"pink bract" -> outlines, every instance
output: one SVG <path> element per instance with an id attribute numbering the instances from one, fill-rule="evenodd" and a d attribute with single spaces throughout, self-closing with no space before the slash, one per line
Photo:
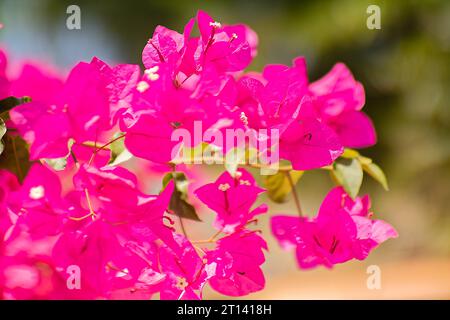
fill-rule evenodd
<path id="1" fill-rule="evenodd" d="M 206 184 L 195 191 L 196 196 L 211 209 L 215 211 L 217 215 L 214 225 L 217 229 L 227 233 L 233 233 L 238 227 L 242 227 L 257 215 L 265 213 L 268 209 L 266 205 L 262 205 L 254 209 L 252 208 L 259 194 L 265 191 L 265 190 L 257 186 L 255 181 L 249 172 L 243 169 L 239 169 L 233 178 L 228 172 L 223 173 L 214 183 Z"/>
<path id="2" fill-rule="evenodd" d="M 314 218 L 302 218 L 291 216 L 274 216 L 271 220 L 272 231 L 283 248 L 296 248 L 297 260 L 300 268 L 311 268 L 321 265 L 331 267 L 335 264 L 345 262 L 354 258 L 360 260 L 364 260 L 374 248 L 388 239 L 397 237 L 398 235 L 394 228 L 382 220 L 372 220 L 369 211 L 368 198 L 357 198 L 354 202 L 341 187 L 336 187 L 327 195 L 320 208 L 318 215 Z"/>

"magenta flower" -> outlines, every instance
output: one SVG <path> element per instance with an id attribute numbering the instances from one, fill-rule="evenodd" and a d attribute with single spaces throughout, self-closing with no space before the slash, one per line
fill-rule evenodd
<path id="1" fill-rule="evenodd" d="M 377 246 L 388 239 L 398 237 L 397 233 L 393 227 L 381 220 L 371 220 L 369 211 L 368 198 L 357 198 L 355 202 L 347 195 L 341 187 L 336 187 L 327 195 L 320 208 L 318 215 L 314 218 L 301 218 L 290 216 L 274 216 L 271 220 L 272 232 L 284 249 L 296 248 L 297 260 L 300 268 L 311 268 L 321 265 L 328 267 L 354 259 L 363 260 Z"/>
<path id="2" fill-rule="evenodd" d="M 355 81 L 349 69 L 343 63 L 338 63 L 322 78 L 310 84 L 308 88 L 314 97 L 314 103 L 319 113 L 322 120 L 334 130 L 339 137 L 340 142 L 347 147 L 367 147 L 376 144 L 376 134 L 372 122 L 369 117 L 360 111 L 364 105 L 365 101 L 365 96 L 364 89 L 361 83 Z"/>
<path id="3" fill-rule="evenodd" d="M 53 94 L 37 94 L 36 99 L 31 95 L 32 102 L 21 105 L 11 110 L 10 115 L 13 123 L 27 142 L 31 144 L 30 155 L 32 159 L 65 157 L 68 153 L 68 142 L 71 137 L 78 143 L 89 141 L 102 141 L 102 134 L 111 128 L 110 116 L 108 82 L 104 72 L 108 67 L 98 59 L 94 59 L 89 63 L 80 63 L 72 70 L 63 86 L 59 88 L 54 79 L 46 79 L 38 71 L 26 73 L 17 86 L 23 94 L 28 92 L 26 88 L 32 87 L 33 83 L 39 82 L 42 89 Z M 35 92 L 29 91 L 30 95 Z M 52 126 L 47 125 L 52 122 Z"/>
<path id="4" fill-rule="evenodd" d="M 140 243 L 161 240 L 169 246 L 174 247 L 175 243 L 171 226 L 165 226 L 164 219 L 170 220 L 165 215 L 174 186 L 171 182 L 159 196 L 147 195 L 138 190 L 136 176 L 122 167 L 96 169 L 85 165 L 80 170 L 74 178 L 75 191 L 68 195 L 73 207 L 70 218 L 75 221 L 69 225 L 77 230 L 90 220 L 101 220 L 115 226 L 115 232 L 123 234 L 125 238 L 132 239 Z"/>
<path id="5" fill-rule="evenodd" d="M 206 256 L 208 269 L 214 270 L 214 275 L 209 279 L 209 283 L 213 289 L 225 295 L 234 296 L 243 296 L 263 289 L 265 285 L 265 279 L 260 266 L 264 263 L 265 259 L 262 249 L 267 249 L 267 244 L 260 236 L 253 232 L 243 230 L 232 234 L 219 240 L 216 249 L 208 252 Z"/>
<path id="6" fill-rule="evenodd" d="M 0 255 L 0 294 L 3 299 L 36 300 L 61 299 L 65 299 L 72 298 L 67 294 L 63 294 L 68 292 L 65 279 L 58 273 L 52 261 L 51 257 L 47 256 L 28 254 L 25 250 L 13 255 Z"/>
<path id="7" fill-rule="evenodd" d="M 53 67 L 40 63 L 35 63 L 31 62 L 23 64 L 19 76 L 11 81 L 11 90 L 10 94 L 17 97 L 30 96 L 32 100 L 45 102 L 54 100 L 55 95 L 59 93 L 63 86 L 63 82 L 60 75 L 55 71 Z"/>
<path id="8" fill-rule="evenodd" d="M 15 175 L 5 170 L 0 170 L 0 248 L 1 244 L 4 235 L 8 229 L 12 225 L 12 221 L 7 209 L 7 203 L 10 194 L 16 191 L 21 187 Z"/>
<path id="9" fill-rule="evenodd" d="M 199 300 L 202 296 L 202 290 L 208 278 L 208 274 L 205 269 L 203 261 L 200 257 L 197 252 L 189 241 L 181 235 L 178 234 L 174 237 L 178 244 L 176 251 L 164 246 L 160 248 L 158 254 L 161 267 L 160 272 L 165 275 L 165 279 L 159 285 L 159 290 L 161 294 L 161 299 L 166 300 Z"/>
<path id="10" fill-rule="evenodd" d="M 79 266 L 83 273 L 81 280 L 81 287 L 86 299 L 106 298 L 107 293 L 111 290 L 111 278 L 115 275 L 117 271 L 109 271 L 108 266 L 121 249 L 118 239 L 112 230 L 112 226 L 99 220 L 93 222 L 91 218 L 82 230 L 63 233 L 59 238 L 53 249 L 52 255 L 58 269 L 63 273 L 69 266 L 74 265 Z"/>
<path id="11" fill-rule="evenodd" d="M 139 157 L 159 163 L 168 163 L 172 158 L 172 153 L 178 143 L 171 140 L 172 132 L 176 129 L 185 129 L 192 133 L 193 129 L 193 122 L 204 118 L 205 111 L 201 108 L 197 102 L 190 97 L 190 91 L 183 88 L 176 88 L 173 84 L 168 66 L 163 65 L 160 67 L 154 68 L 151 74 L 145 74 L 134 90 L 132 103 L 132 107 L 125 113 L 122 116 L 120 124 L 122 131 L 126 132 L 125 144 L 130 152 Z M 159 145 L 158 149 L 141 147 L 148 145 Z"/>
<path id="12" fill-rule="evenodd" d="M 214 224 L 215 228 L 226 233 L 232 233 L 238 228 L 246 224 L 257 215 L 267 212 L 268 208 L 264 204 L 252 210 L 252 208 L 259 194 L 266 191 L 258 186 L 250 173 L 243 169 L 239 169 L 233 178 L 228 172 L 224 172 L 214 183 L 207 184 L 199 188 L 194 192 L 197 197 L 212 210 L 216 212 L 217 216 Z"/>
<path id="13" fill-rule="evenodd" d="M 230 26 L 223 26 L 218 22 L 214 20 L 205 12 L 199 11 L 195 20 L 191 19 L 185 27 L 182 35 L 175 31 L 159 26 L 155 29 L 153 36 L 148 42 L 143 51 L 143 62 L 146 68 L 150 68 L 161 63 L 165 63 L 170 64 L 175 72 L 175 78 L 177 78 L 177 73 L 181 72 L 185 78 L 189 77 L 194 74 L 197 74 L 207 67 L 212 66 L 221 72 L 231 72 L 240 71 L 247 67 L 251 60 L 256 54 L 257 38 L 256 34 L 248 27 L 242 24 Z M 196 20 L 200 33 L 200 37 L 191 37 L 191 32 Z"/>
<path id="14" fill-rule="evenodd" d="M 22 185 L 15 191 L 10 193 L 8 200 L 8 206 L 9 212 L 13 214 L 15 218 L 15 231 L 14 235 L 23 231 L 27 232 L 34 238 L 38 239 L 43 237 L 56 235 L 61 232 L 68 207 L 61 196 L 61 184 L 57 175 L 45 167 L 39 164 L 34 164 L 30 170 Z"/>
<path id="15" fill-rule="evenodd" d="M 303 58 L 296 58 L 292 67 L 281 65 L 267 65 L 261 75 L 250 74 L 240 79 L 238 87 L 238 102 L 248 121 L 255 129 L 264 128 L 274 128 L 279 130 L 280 139 L 279 143 L 280 157 L 291 161 L 293 168 L 300 170 L 308 170 L 331 164 L 343 151 L 343 147 L 334 131 L 318 118 L 308 91 L 308 81 L 306 73 L 306 65 Z"/>
<path id="16" fill-rule="evenodd" d="M 5 52 L 4 51 L 0 49 L 0 100 L 1 100 L 10 96 L 10 82 L 6 74 L 7 61 L 7 57 Z"/>

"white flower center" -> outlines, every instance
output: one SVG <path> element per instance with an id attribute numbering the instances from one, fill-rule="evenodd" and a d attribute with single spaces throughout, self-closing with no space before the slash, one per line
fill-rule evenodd
<path id="1" fill-rule="evenodd" d="M 159 74 L 157 73 L 159 69 L 159 66 L 155 66 L 145 70 L 144 72 L 147 77 L 150 81 L 155 81 L 159 79 Z"/>
<path id="2" fill-rule="evenodd" d="M 251 185 L 249 181 L 247 180 L 240 180 L 240 185 L 244 185 L 249 186 Z"/>
<path id="3" fill-rule="evenodd" d="M 220 184 L 218 187 L 219 190 L 224 192 L 228 190 L 230 187 L 231 186 L 227 183 L 223 184 Z"/>
<path id="4" fill-rule="evenodd" d="M 221 28 L 221 24 L 220 22 L 214 21 L 215 22 L 211 22 L 208 24 L 212 27 L 217 28 Z"/>
<path id="5" fill-rule="evenodd" d="M 185 278 L 181 277 L 177 277 L 176 280 L 177 280 L 176 287 L 180 290 L 184 290 L 188 285 L 188 283 Z"/>
<path id="6" fill-rule="evenodd" d="M 45 191 L 44 187 L 40 185 L 41 186 L 38 186 L 30 188 L 29 195 L 30 198 L 36 200 L 42 199 L 45 195 Z"/>
<path id="7" fill-rule="evenodd" d="M 145 81 L 140 81 L 137 85 L 136 89 L 140 92 L 142 93 L 146 91 L 149 87 L 149 84 Z"/>

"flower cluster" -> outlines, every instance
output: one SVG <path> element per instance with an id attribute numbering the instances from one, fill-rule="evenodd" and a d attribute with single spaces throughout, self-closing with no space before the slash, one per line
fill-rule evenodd
<path id="1" fill-rule="evenodd" d="M 22 138 L 29 147 L 29 163 L 26 171 L 19 170 L 18 177 L 7 170 L 0 169 L 0 297 L 7 299 L 149 299 L 157 294 L 162 299 L 200 299 L 205 284 L 224 295 L 240 296 L 264 289 L 265 279 L 261 267 L 268 247 L 259 230 L 253 229 L 259 215 L 269 212 L 266 204 L 256 205 L 258 197 L 267 190 L 259 187 L 251 173 L 243 168 L 226 171 L 211 183 L 191 166 L 173 162 L 174 151 L 209 144 L 227 153 L 227 148 L 213 137 L 182 145 L 172 139 L 174 131 L 182 129 L 192 132 L 196 121 L 212 133 L 240 129 L 259 140 L 269 139 L 257 133 L 262 129 L 279 131 L 279 142 L 269 141 L 268 152 L 279 151 L 280 158 L 290 162 L 290 169 L 281 173 L 282 178 L 287 176 L 293 190 L 291 173 L 331 166 L 348 149 L 375 145 L 376 135 L 371 121 L 361 110 L 365 102 L 364 90 L 344 64 L 338 63 L 320 81 L 308 81 L 305 58 L 295 58 L 292 66 L 267 65 L 261 73 L 244 71 L 257 53 L 258 37 L 247 25 L 223 25 L 200 10 L 195 19 L 190 19 L 182 34 L 158 25 L 142 52 L 143 73 L 138 65 L 122 64 L 111 66 L 97 58 L 77 64 L 65 78 L 43 64 L 25 63 L 20 73 L 13 76 L 7 73 L 6 55 L 0 51 L 0 102 L 4 143 Z M 329 192 L 315 218 L 288 216 L 272 216 L 271 223 L 273 234 L 283 247 L 295 247 L 300 269 L 322 265 L 328 267 L 353 259 L 364 259 L 374 247 L 397 234 L 390 225 L 380 220 L 371 220 L 369 197 L 351 198 L 341 186 Z M 189 237 L 182 220 L 200 220 L 195 210 L 202 206 L 215 212 L 216 216 L 213 226 L 217 232 L 207 240 L 194 240 Z M 144 174 L 158 180 L 152 185 L 162 191 L 151 194 L 144 192 Z M 2 158 L 18 156 L 1 148 Z M 19 105 L 9 107 L 1 103 L 12 99 Z M 124 160 L 135 159 L 135 167 L 126 166 Z M 198 175 L 196 183 L 187 184 L 193 175 Z M 196 24 L 199 36 L 192 36 Z M 275 192 L 285 187 L 284 180 Z"/>

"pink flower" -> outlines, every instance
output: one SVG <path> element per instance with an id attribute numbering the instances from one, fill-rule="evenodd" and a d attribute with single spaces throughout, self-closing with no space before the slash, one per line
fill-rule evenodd
<path id="1" fill-rule="evenodd" d="M 265 258 L 262 249 L 267 249 L 267 244 L 260 236 L 253 232 L 242 230 L 221 239 L 217 242 L 217 249 L 207 252 L 206 257 L 207 263 L 206 268 L 214 271 L 214 275 L 209 279 L 209 283 L 213 289 L 223 294 L 231 296 L 243 296 L 263 289 L 265 285 L 265 281 L 263 273 L 260 267 L 264 262 Z"/>
<path id="2" fill-rule="evenodd" d="M 17 97 L 29 96 L 34 101 L 43 101 L 47 102 L 55 101 L 55 96 L 62 89 L 63 83 L 61 76 L 49 66 L 35 62 L 30 62 L 22 65 L 21 71 L 17 78 L 14 78 L 11 82 L 11 90 L 10 95 Z"/>
<path id="3" fill-rule="evenodd" d="M 122 113 L 126 111 L 131 105 L 134 90 L 140 78 L 140 69 L 138 65 L 124 64 L 119 64 L 111 69 L 107 88 L 110 94 L 110 111 L 112 123 L 116 123 Z"/>
<path id="4" fill-rule="evenodd" d="M 82 295 L 87 299 L 106 298 L 112 289 L 112 280 L 116 275 L 118 271 L 112 268 L 115 258 L 122 249 L 117 236 L 113 231 L 111 225 L 100 220 L 94 221 L 90 220 L 83 229 L 75 231 L 63 233 L 53 248 L 52 256 L 58 269 L 60 269 L 62 274 L 65 273 L 68 267 L 74 265 L 79 267 L 82 273 L 80 278 L 81 282 Z"/>
<path id="5" fill-rule="evenodd" d="M 232 80 L 232 72 L 241 71 L 248 65 L 256 51 L 257 38 L 252 30 L 244 25 L 224 26 L 215 21 L 204 12 L 199 11 L 196 18 L 201 37 L 190 37 L 195 19 L 190 19 L 182 35 L 159 25 L 143 51 L 143 61 L 146 68 L 144 75 L 136 85 L 130 107 L 121 118 L 121 130 L 127 133 L 125 144 L 133 155 L 158 163 L 168 163 L 182 146 L 176 141 L 172 141 L 171 136 L 174 130 L 186 130 L 193 135 L 193 121 L 202 121 L 203 131 L 215 126 L 223 129 L 230 126 L 236 116 L 230 114 L 234 84 Z M 142 148 L 143 145 L 159 145 L 158 151 L 152 148 Z M 199 140 L 188 144 L 187 146 L 195 146 L 203 141 Z M 218 141 L 219 147 L 224 146 Z M 229 124 L 223 125 L 228 120 Z"/>
<path id="6" fill-rule="evenodd" d="M 29 86 L 36 82 L 40 82 L 40 88 L 39 92 L 47 90 L 50 94 L 38 94 L 32 102 L 18 106 L 10 111 L 11 120 L 25 140 L 31 144 L 30 153 L 32 159 L 65 157 L 68 153 L 68 142 L 71 137 L 78 143 L 89 141 L 102 141 L 102 134 L 111 128 L 110 116 L 108 82 L 104 73 L 109 67 L 98 59 L 93 59 L 90 64 L 81 62 L 72 70 L 63 86 L 60 89 L 53 79 L 45 80 L 38 71 L 29 71 L 18 86 L 21 92 L 26 93 Z M 52 122 L 52 126 L 47 125 Z"/>
<path id="7" fill-rule="evenodd" d="M 287 160 L 291 161 L 293 168 L 299 170 L 308 170 L 331 164 L 343 151 L 343 147 L 334 131 L 318 118 L 308 91 L 308 81 L 306 71 L 306 64 L 304 58 L 295 58 L 292 67 L 281 65 L 269 65 L 265 67 L 262 75 L 248 75 L 240 79 L 238 83 L 238 103 L 248 120 L 249 125 L 253 125 L 255 129 L 268 128 L 279 130 L 280 139 L 279 143 L 280 157 Z"/>
<path id="8" fill-rule="evenodd" d="M 185 78 L 189 77 L 200 72 L 206 67 L 212 65 L 220 72 L 231 72 L 240 71 L 247 67 L 251 60 L 256 54 L 257 38 L 256 34 L 248 27 L 242 24 L 230 26 L 222 26 L 219 22 L 215 21 L 205 12 L 199 10 L 196 19 L 200 33 L 200 38 L 196 37 L 191 37 L 191 33 L 195 20 L 191 19 L 185 27 L 183 34 L 174 31 L 161 26 L 157 26 L 152 37 L 148 42 L 143 51 L 143 62 L 146 68 L 150 68 L 161 63 L 166 63 L 172 65 L 175 72 L 174 79 L 177 78 L 178 72 L 182 72 Z"/>
<path id="9" fill-rule="evenodd" d="M 205 65 L 212 64 L 219 70 L 228 71 L 240 71 L 246 68 L 252 60 L 252 50 L 249 43 L 246 38 L 249 34 L 254 46 L 255 40 L 252 31 L 246 32 L 250 29 L 244 25 L 234 26 L 223 26 L 218 22 L 214 20 L 205 12 L 199 11 L 197 15 L 197 21 L 201 36 L 202 50 L 202 54 L 200 57 Z"/>
<path id="10" fill-rule="evenodd" d="M 169 67 L 164 65 L 154 67 L 152 74 L 144 74 L 141 80 L 135 88 L 132 102 L 132 106 L 127 112 L 123 114 L 120 122 L 121 130 L 126 133 L 125 144 L 129 151 L 136 156 L 159 163 L 166 163 L 170 161 L 175 148 L 179 143 L 176 141 L 171 141 L 171 135 L 175 129 L 185 129 L 192 133 L 194 121 L 204 119 L 204 111 L 197 102 L 190 97 L 190 91 L 183 88 L 176 88 L 173 84 Z M 158 149 L 145 147 L 145 146 L 158 145 Z"/>
<path id="11" fill-rule="evenodd" d="M 143 63 L 146 68 L 150 68 L 161 63 L 177 64 L 181 58 L 187 44 L 186 41 L 189 35 L 190 31 L 188 28 L 184 36 L 175 31 L 166 28 L 162 26 L 157 26 L 151 39 L 149 39 L 147 44 L 143 50 L 142 57 Z"/>
<path id="12" fill-rule="evenodd" d="M 63 222 L 68 208 L 61 196 L 61 184 L 56 174 L 40 164 L 34 164 L 31 168 L 22 185 L 15 191 L 10 193 L 8 197 L 8 209 L 14 214 L 15 226 L 17 232 L 24 231 L 28 233 L 35 239 L 58 234 L 62 229 Z"/>
<path id="13" fill-rule="evenodd" d="M 343 153 L 343 147 L 335 133 L 332 129 L 315 118 L 311 117 L 303 112 L 310 107 L 311 103 L 309 98 L 305 98 L 300 104 L 298 117 L 290 123 L 281 136 L 280 141 L 280 157 L 291 161 L 293 168 L 297 170 L 309 170 L 331 164 L 336 159 Z"/>
<path id="14" fill-rule="evenodd" d="M 66 282 L 56 270 L 51 258 L 47 256 L 36 255 L 31 255 L 26 252 L 21 252 L 12 256 L 0 256 L 0 298 L 10 300 L 14 299 L 23 300 L 63 299 L 69 298 L 68 295 L 64 295 L 63 292 L 66 287 Z"/>
<path id="15" fill-rule="evenodd" d="M 3 236 L 12 224 L 12 222 L 7 209 L 7 203 L 10 194 L 16 191 L 21 187 L 17 179 L 13 174 L 8 171 L 1 169 L 0 172 L 0 246 L 1 248 L 1 243 L 3 239 Z"/>
<path id="16" fill-rule="evenodd" d="M 175 239 L 179 246 L 176 251 L 174 251 L 164 246 L 159 249 L 159 258 L 161 269 L 161 273 L 165 275 L 164 281 L 159 284 L 160 298 L 166 300 L 168 299 L 173 300 L 196 300 L 201 299 L 201 292 L 206 282 L 208 275 L 204 267 L 204 263 L 192 245 L 187 239 L 180 235 L 176 235 Z"/>
<path id="17" fill-rule="evenodd" d="M 7 60 L 6 53 L 0 49 L 0 100 L 4 99 L 10 96 L 10 82 L 6 74 Z"/>
<path id="18" fill-rule="evenodd" d="M 371 120 L 367 115 L 360 111 L 364 105 L 365 101 L 364 89 L 361 83 L 355 81 L 349 69 L 343 63 L 338 63 L 322 78 L 314 82 L 309 85 L 309 90 L 314 97 L 314 103 L 320 115 L 321 119 L 335 131 L 343 145 L 347 147 L 366 147 L 376 144 L 376 133 Z"/>
<path id="19" fill-rule="evenodd" d="M 214 225 L 217 229 L 227 233 L 232 233 L 238 228 L 243 226 L 255 216 L 267 212 L 268 208 L 264 204 L 252 210 L 251 209 L 260 193 L 264 192 L 265 190 L 257 186 L 256 182 L 249 172 L 243 169 L 238 169 L 234 178 L 228 172 L 224 172 L 214 183 L 207 184 L 199 188 L 194 192 L 198 198 L 210 208 L 216 212 L 217 216 Z"/>
<path id="20" fill-rule="evenodd" d="M 347 195 L 341 187 L 335 187 L 327 196 L 321 206 L 316 218 L 301 218 L 290 216 L 274 216 L 271 221 L 272 231 L 283 248 L 296 248 L 297 260 L 300 268 L 311 268 L 321 265 L 331 267 L 335 264 L 345 262 L 354 258 L 360 260 L 364 260 L 374 248 L 388 239 L 397 237 L 398 235 L 394 228 L 382 220 L 372 220 L 368 211 L 369 207 L 368 198 L 357 198 L 355 202 Z"/>

